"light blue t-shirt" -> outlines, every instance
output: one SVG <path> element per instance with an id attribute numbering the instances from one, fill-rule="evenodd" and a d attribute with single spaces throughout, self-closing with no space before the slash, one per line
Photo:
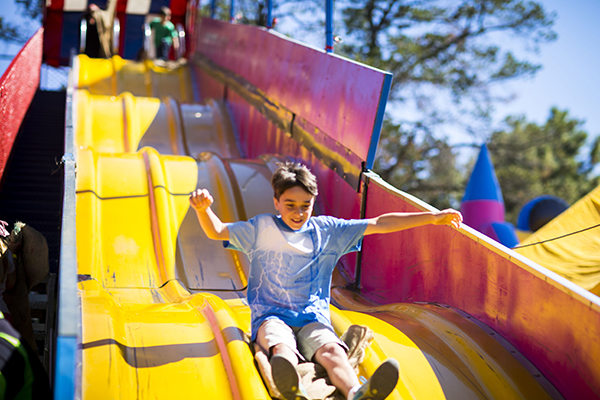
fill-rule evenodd
<path id="1" fill-rule="evenodd" d="M 333 270 L 340 257 L 347 253 L 360 250 L 361 241 L 367 226 L 367 220 L 346 220 L 328 216 L 311 217 L 300 230 L 294 231 L 283 222 L 280 216 L 261 214 L 249 220 L 227 224 L 230 240 L 224 243 L 226 247 L 244 252 L 250 260 L 250 268 L 247 293 L 252 319 L 252 340 L 256 339 L 256 333 L 261 323 L 270 317 L 278 317 L 290 326 L 299 327 L 318 321 L 330 325 L 330 289 Z"/>

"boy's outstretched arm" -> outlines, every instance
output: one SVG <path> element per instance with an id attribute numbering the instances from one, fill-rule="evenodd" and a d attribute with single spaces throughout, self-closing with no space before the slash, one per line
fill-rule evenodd
<path id="1" fill-rule="evenodd" d="M 190 195 L 189 202 L 196 212 L 197 217 L 201 226 L 208 238 L 216 240 L 229 240 L 229 231 L 227 227 L 212 210 L 210 207 L 214 201 L 212 197 L 207 189 L 198 189 Z"/>
<path id="2" fill-rule="evenodd" d="M 393 213 L 388 213 L 369 219 L 369 223 L 365 231 L 365 235 L 387 233 L 399 231 L 428 224 L 441 225 L 449 225 L 458 229 L 462 220 L 462 215 L 458 211 L 451 209 L 444 209 L 446 210 L 431 212 L 425 212 L 405 213 L 401 212 Z"/>

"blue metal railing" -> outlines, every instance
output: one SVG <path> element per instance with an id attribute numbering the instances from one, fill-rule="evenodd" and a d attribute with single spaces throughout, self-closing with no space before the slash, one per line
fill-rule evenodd
<path id="1" fill-rule="evenodd" d="M 273 2 L 272 0 L 268 0 L 267 3 L 267 27 L 268 29 L 272 29 L 273 27 L 273 18 L 272 14 L 273 6 Z"/>
<path id="2" fill-rule="evenodd" d="M 325 49 L 327 53 L 332 53 L 333 51 L 333 0 L 326 0 L 326 44 Z"/>
<path id="3" fill-rule="evenodd" d="M 65 153 L 62 159 L 64 174 L 64 186 L 59 269 L 57 327 L 54 378 L 54 399 L 72 399 L 81 397 L 81 363 L 78 359 L 77 346 L 81 341 L 81 317 L 79 300 L 77 294 L 76 224 L 75 215 L 76 198 L 75 189 L 75 161 L 74 152 L 72 107 L 73 86 L 69 83 L 66 104 L 65 139 Z"/>

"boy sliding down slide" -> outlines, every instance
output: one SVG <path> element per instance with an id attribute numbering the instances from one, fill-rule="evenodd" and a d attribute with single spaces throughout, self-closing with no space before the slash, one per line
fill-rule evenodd
<path id="1" fill-rule="evenodd" d="M 280 163 L 272 178 L 275 208 L 281 215 L 262 214 L 245 221 L 224 224 L 210 208 L 214 201 L 207 189 L 197 189 L 190 197 L 190 204 L 195 210 L 201 227 L 210 239 L 227 241 L 224 246 L 246 253 L 250 261 L 247 295 L 251 313 L 252 340 L 269 353 L 275 385 L 286 399 L 308 399 L 306 392 L 300 384 L 295 367 L 299 361 L 308 360 L 324 366 L 333 385 L 350 400 L 367 399 L 384 400 L 395 388 L 399 374 L 397 361 L 391 358 L 383 363 L 365 384 L 361 385 L 348 360 L 346 344 L 335 334 L 330 321 L 330 289 L 333 270 L 339 258 L 346 253 L 360 250 L 363 235 L 389 233 L 428 224 L 447 225 L 459 228 L 462 218 L 459 212 L 451 209 L 433 212 L 401 213 L 386 213 L 374 218 L 346 220 L 328 216 L 311 216 L 318 191 L 316 178 L 306 166 L 296 163 Z"/>

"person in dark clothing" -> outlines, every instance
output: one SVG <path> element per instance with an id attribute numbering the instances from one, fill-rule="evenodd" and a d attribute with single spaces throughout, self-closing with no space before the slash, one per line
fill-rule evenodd
<path id="1" fill-rule="evenodd" d="M 5 400 L 14 399 L 32 400 L 37 399 L 52 399 L 52 393 L 49 386 L 49 382 L 47 374 L 40 362 L 38 357 L 25 342 L 20 340 L 20 335 L 4 317 L 0 312 L 0 398 Z"/>
<path id="2" fill-rule="evenodd" d="M 86 20 L 87 24 L 85 49 L 84 53 L 90 57 L 97 58 L 110 58 L 113 54 L 112 44 L 113 36 L 113 28 L 115 16 L 117 0 L 108 0 L 106 10 L 101 9 L 94 3 L 89 4 L 83 16 Z"/>
<path id="3" fill-rule="evenodd" d="M 87 26 L 85 40 L 85 48 L 84 52 L 88 57 L 95 58 L 100 58 L 100 42 L 98 22 L 94 14 L 96 14 L 99 9 L 97 5 L 90 3 L 87 8 L 86 12 L 84 13 L 84 17 L 86 21 Z"/>

